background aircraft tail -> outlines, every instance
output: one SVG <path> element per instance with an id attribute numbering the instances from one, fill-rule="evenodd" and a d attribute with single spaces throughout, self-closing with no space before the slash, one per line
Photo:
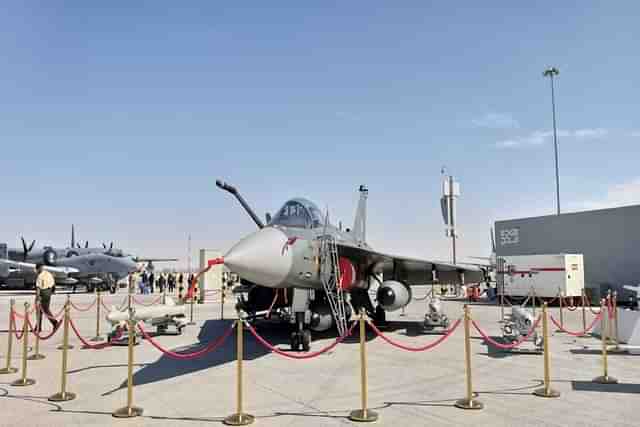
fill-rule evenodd
<path id="1" fill-rule="evenodd" d="M 355 238 L 358 243 L 366 243 L 366 212 L 368 193 L 368 189 L 364 185 L 360 185 L 359 190 L 360 196 L 355 216 L 354 225 L 352 229 L 352 232 Z"/>

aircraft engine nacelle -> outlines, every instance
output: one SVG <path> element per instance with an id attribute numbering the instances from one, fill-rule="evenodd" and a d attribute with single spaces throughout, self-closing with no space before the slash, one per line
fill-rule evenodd
<path id="1" fill-rule="evenodd" d="M 44 264 L 49 266 L 53 266 L 56 264 L 57 258 L 57 253 L 52 249 L 47 249 L 43 254 L 43 262 Z"/>
<path id="2" fill-rule="evenodd" d="M 400 309 L 408 305 L 412 298 L 412 292 L 409 286 L 401 282 L 389 280 L 390 281 L 384 281 L 377 291 L 377 301 L 384 310 L 390 312 Z"/>

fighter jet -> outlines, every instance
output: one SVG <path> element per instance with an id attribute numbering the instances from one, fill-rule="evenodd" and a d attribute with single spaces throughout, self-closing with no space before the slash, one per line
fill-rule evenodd
<path id="1" fill-rule="evenodd" d="M 313 202 L 303 198 L 295 198 L 286 202 L 274 216 L 267 214 L 265 225 L 234 187 L 218 180 L 215 185 L 235 196 L 259 229 L 242 239 L 230 249 L 222 259 L 215 260 L 211 263 L 224 263 L 229 270 L 239 275 L 243 284 L 250 285 L 247 297 L 239 300 L 238 307 L 252 319 L 276 315 L 295 326 L 290 338 L 292 350 L 309 350 L 312 331 L 323 331 L 336 326 L 340 334 L 344 334 L 352 311 L 358 312 L 363 309 L 379 323 L 385 322 L 386 313 L 403 308 L 412 301 L 412 285 L 422 285 L 437 282 L 453 284 L 482 281 L 484 277 L 482 269 L 476 266 L 455 264 L 397 256 L 374 250 L 366 241 L 366 215 L 368 191 L 364 185 L 359 188 L 359 199 L 353 228 L 344 230 L 331 224 L 328 219 Z M 369 294 L 369 288 L 377 283 L 375 308 Z"/>

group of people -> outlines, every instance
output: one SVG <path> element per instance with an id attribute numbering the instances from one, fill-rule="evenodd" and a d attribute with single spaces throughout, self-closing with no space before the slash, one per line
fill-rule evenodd
<path id="1" fill-rule="evenodd" d="M 130 285 L 134 290 L 137 285 L 140 294 L 147 294 L 157 292 L 161 293 L 165 292 L 165 288 L 168 293 L 174 293 L 177 287 L 180 296 L 184 293 L 186 284 L 188 286 L 192 279 L 192 275 L 189 276 L 185 283 L 185 275 L 182 273 L 175 273 L 177 272 L 155 274 L 154 272 L 147 272 L 146 270 L 141 273 L 143 274 L 133 273 L 130 277 Z"/>

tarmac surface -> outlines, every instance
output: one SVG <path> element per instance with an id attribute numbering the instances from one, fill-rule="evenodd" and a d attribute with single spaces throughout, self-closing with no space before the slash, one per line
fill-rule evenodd
<path id="1" fill-rule="evenodd" d="M 556 399 L 535 397 L 531 393 L 543 383 L 543 356 L 535 354 L 513 354 L 488 347 L 473 328 L 471 342 L 474 389 L 485 406 L 483 410 L 471 411 L 456 408 L 453 403 L 465 395 L 464 330 L 462 324 L 449 339 L 428 352 L 408 352 L 391 346 L 370 332 L 367 341 L 369 406 L 379 414 L 377 425 L 442 426 L 637 426 L 640 401 L 640 370 L 636 356 L 615 353 L 609 356 L 609 374 L 621 380 L 619 385 L 598 385 L 591 380 L 602 373 L 600 341 L 594 338 L 575 338 L 555 331 L 550 339 L 552 387 L 562 394 Z M 236 411 L 235 333 L 216 351 L 194 360 L 180 361 L 168 358 L 146 341 L 135 347 L 133 404 L 144 409 L 143 416 L 130 419 L 114 419 L 111 412 L 126 405 L 127 349 L 121 345 L 98 350 L 82 349 L 79 340 L 71 333 L 73 349 L 69 350 L 68 391 L 78 394 L 75 400 L 60 403 L 48 402 L 47 397 L 60 391 L 61 351 L 55 348 L 62 342 L 62 329 L 51 338 L 40 343 L 40 351 L 47 356 L 44 360 L 28 362 L 28 377 L 37 380 L 35 386 L 19 387 L 9 385 L 21 374 L 0 375 L 0 426 L 91 426 L 110 425 L 161 426 L 220 425 L 223 419 Z M 268 350 L 245 332 L 244 410 L 256 417 L 255 426 L 319 426 L 356 424 L 348 419 L 349 412 L 360 407 L 360 357 L 357 328 L 353 335 L 331 351 L 309 360 L 289 360 Z M 230 326 L 234 303 L 227 302 L 224 321 L 220 319 L 220 302 L 210 301 L 195 307 L 195 326 L 187 326 L 182 336 L 160 336 L 155 339 L 163 346 L 174 351 L 194 351 L 224 333 Z M 412 346 L 425 345 L 439 336 L 420 333 L 419 323 L 424 316 L 425 302 L 415 301 L 407 307 L 405 317 L 399 312 L 389 314 L 390 327 L 383 332 L 393 339 Z M 34 297 L 21 292 L 1 291 L 0 296 L 0 368 L 6 364 L 9 299 L 15 297 L 19 308 Z M 499 336 L 500 307 L 478 303 L 471 306 L 473 318 L 492 336 Z M 287 327 L 263 325 L 257 329 L 263 337 L 284 350 L 288 350 L 289 334 Z M 86 312 L 72 311 L 72 318 L 86 339 L 95 336 L 96 314 L 95 307 Z M 444 307 L 452 322 L 462 316 L 463 301 L 445 301 Z M 565 327 L 575 331 L 581 330 L 581 316 L 577 312 L 565 312 Z M 314 334 L 313 352 L 333 342 L 333 336 Z M 88 294 L 74 294 L 71 300 L 81 308 L 88 306 L 96 296 Z M 22 344 L 14 340 L 12 366 L 21 367 Z M 105 296 L 106 305 L 120 305 L 126 295 L 121 289 L 118 294 Z M 63 293 L 53 296 L 52 312 L 59 312 L 66 297 Z M 148 304 L 157 298 L 157 294 L 135 297 Z M 102 318 L 101 331 L 104 335 L 109 325 Z M 549 311 L 557 318 L 557 307 Z M 418 288 L 416 295 L 424 295 L 424 290 Z M 46 321 L 45 332 L 51 331 Z M 587 312 L 589 322 L 594 316 Z"/>

